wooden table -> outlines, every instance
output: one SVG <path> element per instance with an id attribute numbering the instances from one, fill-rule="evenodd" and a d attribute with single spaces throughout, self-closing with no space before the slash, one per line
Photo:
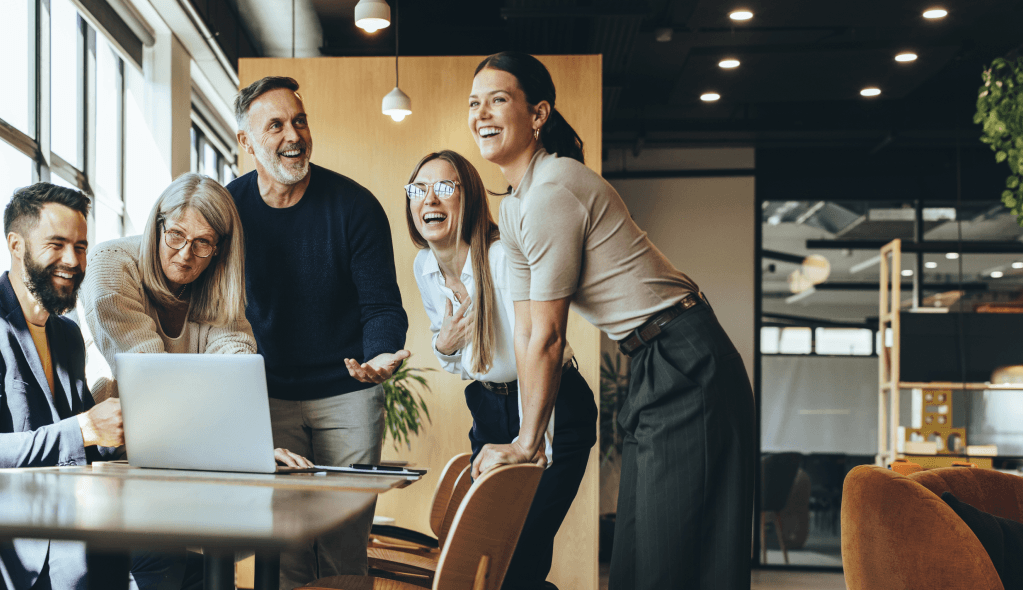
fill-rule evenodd
<path id="1" fill-rule="evenodd" d="M 142 549 L 180 549 L 184 547 L 203 547 L 206 590 L 234 589 L 234 552 L 249 550 L 257 552 L 256 588 L 278 590 L 280 550 L 342 526 L 381 493 L 408 485 L 417 478 L 387 475 L 317 474 L 274 475 L 143 469 L 105 464 L 77 467 L 0 469 L 0 538 L 38 538 L 85 541 L 90 589 L 116 590 L 127 589 L 131 551 Z"/>

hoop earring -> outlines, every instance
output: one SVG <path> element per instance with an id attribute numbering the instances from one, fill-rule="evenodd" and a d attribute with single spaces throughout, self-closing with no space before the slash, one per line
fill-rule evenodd
<path id="1" fill-rule="evenodd" d="M 533 133 L 534 141 L 538 141 L 540 132 L 540 130 L 541 129 L 537 128 L 533 130 Z"/>

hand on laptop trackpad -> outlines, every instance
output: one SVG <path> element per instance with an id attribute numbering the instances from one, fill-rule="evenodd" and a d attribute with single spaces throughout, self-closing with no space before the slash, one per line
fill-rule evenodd
<path id="1" fill-rule="evenodd" d="M 314 464 L 309 460 L 302 456 L 292 452 L 287 449 L 277 448 L 274 451 L 274 457 L 278 466 L 278 470 L 280 473 L 280 466 L 295 468 L 313 468 Z"/>

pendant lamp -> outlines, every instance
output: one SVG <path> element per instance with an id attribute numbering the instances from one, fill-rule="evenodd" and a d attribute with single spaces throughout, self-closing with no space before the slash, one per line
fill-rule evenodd
<path id="1" fill-rule="evenodd" d="M 396 46 L 395 59 L 396 85 L 394 89 L 385 96 L 382 102 L 382 114 L 389 115 L 395 122 L 399 122 L 412 113 L 411 108 L 411 99 L 399 88 L 398 49 L 398 39 L 397 0 L 396 0 L 395 13 L 395 48 Z"/>
<path id="2" fill-rule="evenodd" d="M 389 6 L 385 0 L 360 0 L 354 9 L 355 22 L 357 26 L 363 29 L 368 33 L 373 33 L 380 29 L 390 26 L 390 19 L 391 15 Z"/>

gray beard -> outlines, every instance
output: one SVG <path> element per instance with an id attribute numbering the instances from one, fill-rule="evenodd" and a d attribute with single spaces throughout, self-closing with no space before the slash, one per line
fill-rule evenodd
<path id="1" fill-rule="evenodd" d="M 301 181 L 308 175 L 310 166 L 309 155 L 311 151 L 311 145 L 305 146 L 307 156 L 299 167 L 287 166 L 276 152 L 264 149 L 262 145 L 256 144 L 253 146 L 255 158 L 268 173 L 279 183 L 286 185 L 294 185 Z"/>

